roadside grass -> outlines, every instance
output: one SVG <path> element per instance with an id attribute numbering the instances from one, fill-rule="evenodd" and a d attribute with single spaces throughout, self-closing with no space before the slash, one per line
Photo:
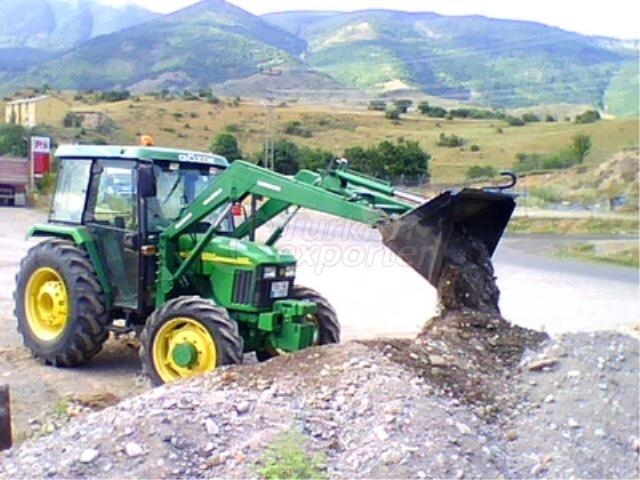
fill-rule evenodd
<path id="1" fill-rule="evenodd" d="M 305 439 L 303 435 L 296 431 L 287 431 L 279 434 L 271 445 L 267 449 L 262 458 L 257 465 L 256 473 L 262 478 L 269 480 L 308 479 L 322 479 L 326 478 L 325 470 L 326 466 L 326 456 L 322 453 L 311 454 L 304 450 Z"/>
<path id="2" fill-rule="evenodd" d="M 559 218 L 529 217 L 524 216 L 511 218 L 508 229 L 508 233 L 527 234 L 550 234 L 573 235 L 609 235 L 607 236 L 638 234 L 639 230 L 639 219 L 621 219 L 617 218 L 611 219 L 590 217 L 592 218 Z"/>
<path id="3" fill-rule="evenodd" d="M 401 138 L 416 141 L 434 157 L 431 162 L 432 180 L 435 184 L 457 184 L 464 181 L 468 168 L 473 165 L 493 166 L 497 170 L 511 168 L 518 152 L 555 153 L 566 147 L 572 136 L 578 133 L 584 133 L 591 136 L 594 146 L 588 162 L 597 163 L 623 148 L 637 146 L 639 122 L 637 118 L 604 120 L 593 124 L 579 125 L 567 121 L 534 123 L 521 127 L 508 127 L 505 121 L 428 118 L 415 112 L 403 115 L 400 122 L 391 122 L 384 117 L 384 112 L 367 111 L 366 104 L 335 103 L 330 105 L 291 103 L 274 109 L 276 136 L 293 139 L 297 144 L 326 149 L 337 155 L 354 146 L 370 146 L 384 140 L 396 141 Z M 231 126 L 243 152 L 247 154 L 262 151 L 265 135 L 266 109 L 259 101 L 245 100 L 235 107 L 223 102 L 213 105 L 203 101 L 172 100 L 143 96 L 139 102 L 126 101 L 91 105 L 74 101 L 72 95 L 67 95 L 76 110 L 88 109 L 105 113 L 118 126 L 104 138 L 111 144 L 136 144 L 140 134 L 151 133 L 159 146 L 187 148 L 197 150 L 207 150 L 216 134 Z M 459 148 L 451 148 L 435 146 L 442 132 L 446 135 L 454 134 L 464 137 L 468 144 Z M 312 134 L 309 138 L 286 135 L 283 130 L 288 123 L 297 121 Z M 52 132 L 58 141 L 76 141 L 77 131 L 59 128 Z M 78 141 L 85 142 L 91 141 L 92 131 Z M 480 151 L 471 151 L 470 145 L 479 145 Z"/>
<path id="4" fill-rule="evenodd" d="M 566 258 L 572 258 L 581 260 L 612 264 L 635 268 L 640 268 L 640 248 L 637 244 L 630 247 L 608 251 L 604 251 L 595 244 L 590 242 L 581 242 L 557 249 L 554 253 L 555 256 Z"/>

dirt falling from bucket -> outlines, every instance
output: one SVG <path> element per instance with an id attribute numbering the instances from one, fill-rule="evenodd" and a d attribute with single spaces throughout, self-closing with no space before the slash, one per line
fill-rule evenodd
<path id="1" fill-rule="evenodd" d="M 526 349 L 536 349 L 548 336 L 543 333 L 513 325 L 501 316 L 499 305 L 500 292 L 497 286 L 491 258 L 483 242 L 469 235 L 462 229 L 457 229 L 452 234 L 444 256 L 441 274 L 437 286 L 439 305 L 439 314 L 427 322 L 415 340 L 386 339 L 367 343 L 383 350 L 389 358 L 413 369 L 445 393 L 471 403 L 481 404 L 484 413 L 490 416 L 501 410 L 509 397 L 507 378 L 519 363 Z"/>

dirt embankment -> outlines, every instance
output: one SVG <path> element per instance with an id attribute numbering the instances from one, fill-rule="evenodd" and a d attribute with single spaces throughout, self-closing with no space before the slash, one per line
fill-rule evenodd
<path id="1" fill-rule="evenodd" d="M 97 413 L 86 414 L 59 431 L 0 455 L 0 477 L 69 477 L 240 478 L 255 477 L 264 463 L 265 452 L 284 432 L 299 432 L 298 447 L 312 454 L 322 454 L 325 473 L 329 478 L 537 478 L 541 477 L 630 478 L 638 477 L 638 340 L 615 333 L 577 334 L 551 340 L 542 333 L 516 327 L 501 317 L 491 263 L 483 247 L 460 234 L 447 253 L 439 289 L 441 311 L 414 341 L 382 340 L 311 349 L 254 366 L 224 369 L 184 382 L 161 387 Z"/>

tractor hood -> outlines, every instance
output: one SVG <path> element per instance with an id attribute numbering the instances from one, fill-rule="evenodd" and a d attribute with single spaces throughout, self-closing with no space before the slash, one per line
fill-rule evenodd
<path id="1" fill-rule="evenodd" d="M 267 246 L 248 241 L 221 236 L 212 239 L 205 248 L 201 256 L 202 261 L 208 263 L 245 267 L 249 268 L 265 264 L 289 264 L 296 263 L 296 259 L 293 255 L 282 252 L 272 247 Z M 180 243 L 180 252 L 181 256 L 186 257 L 196 244 L 200 235 L 190 236 L 181 236 Z"/>

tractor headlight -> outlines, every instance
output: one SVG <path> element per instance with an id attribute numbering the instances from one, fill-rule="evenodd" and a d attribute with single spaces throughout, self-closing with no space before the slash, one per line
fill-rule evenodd
<path id="1" fill-rule="evenodd" d="M 277 267 L 273 266 L 265 266 L 263 270 L 263 279 L 275 279 L 277 275 Z"/>
<path id="2" fill-rule="evenodd" d="M 289 265 L 285 267 L 284 272 L 284 276 L 287 278 L 294 278 L 296 275 L 296 265 Z"/>

